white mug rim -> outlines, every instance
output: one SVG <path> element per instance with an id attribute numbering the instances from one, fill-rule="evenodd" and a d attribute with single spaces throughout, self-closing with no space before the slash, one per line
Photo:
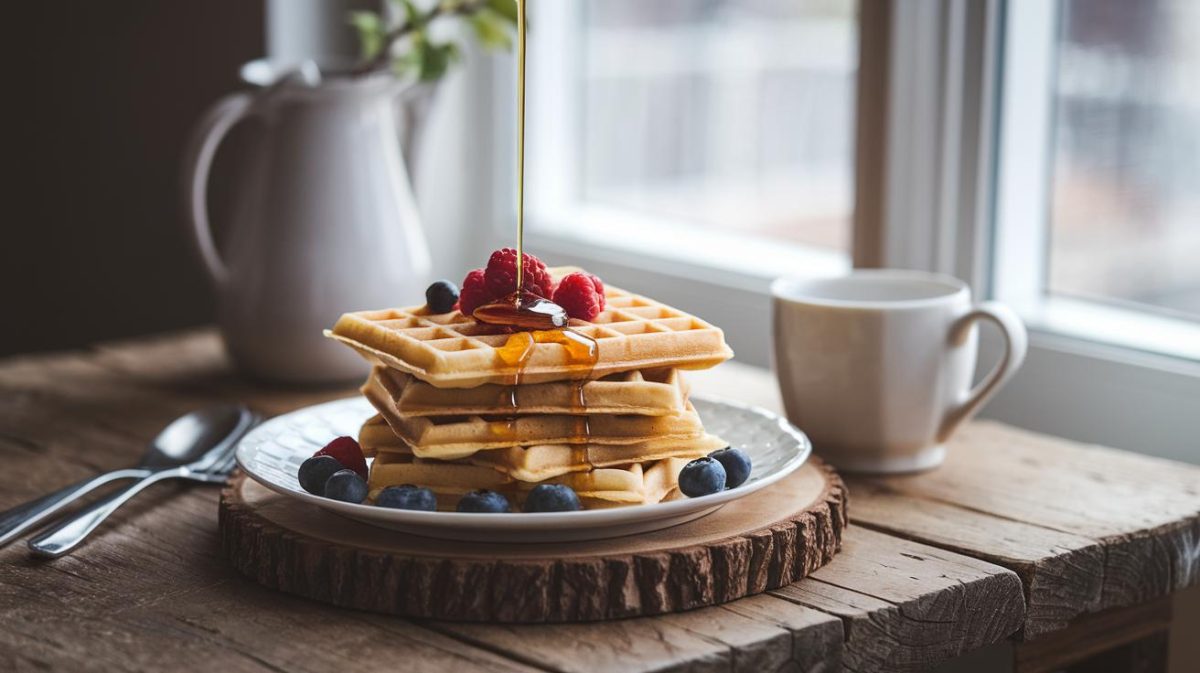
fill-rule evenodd
<path id="1" fill-rule="evenodd" d="M 970 299 L 970 289 L 966 283 L 954 277 L 945 274 L 915 270 L 893 269 L 857 269 L 848 273 L 835 276 L 787 276 L 778 278 L 771 283 L 771 295 L 778 301 L 799 305 L 859 309 L 887 310 L 892 309 L 920 308 L 940 305 L 963 298 Z M 857 279 L 917 281 L 940 286 L 946 291 L 933 296 L 899 299 L 841 299 L 805 294 L 802 288 L 809 284 L 820 282 L 852 281 Z"/>

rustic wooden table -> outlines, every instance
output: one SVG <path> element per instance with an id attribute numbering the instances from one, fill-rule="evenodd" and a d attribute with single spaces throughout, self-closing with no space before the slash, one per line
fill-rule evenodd
<path id="1" fill-rule="evenodd" d="M 809 578 L 765 595 L 687 613 L 581 625 L 502 626 L 410 621 L 338 609 L 265 590 L 229 569 L 216 538 L 216 487 L 158 485 L 122 511 L 77 553 L 52 562 L 37 561 L 18 543 L 0 551 L 0 670 L 428 671 L 853 670 L 923 670 L 993 643 L 1012 641 L 1018 671 L 1163 669 L 1171 594 L 1200 580 L 1200 469 L 1113 450 L 1079 445 L 981 421 L 959 432 L 944 468 L 917 476 L 849 479 L 851 521 L 840 556 Z M 174 416 L 217 400 L 243 400 L 269 415 L 353 393 L 352 388 L 301 392 L 255 385 L 234 376 L 214 333 L 202 331 L 94 347 L 88 351 L 20 357 L 0 362 L 0 509 L 75 480 L 136 461 L 146 441 Z M 697 390 L 777 407 L 774 384 L 767 372 L 731 363 L 692 377 Z"/>

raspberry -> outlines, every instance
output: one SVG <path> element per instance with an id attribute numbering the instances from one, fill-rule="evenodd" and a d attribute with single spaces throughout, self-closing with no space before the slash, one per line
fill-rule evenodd
<path id="1" fill-rule="evenodd" d="M 505 297 L 516 291 L 516 268 L 517 258 L 516 251 L 511 248 L 503 248 L 492 253 L 486 268 L 486 279 L 488 289 L 494 299 Z M 523 290 L 549 300 L 554 293 L 555 285 L 543 262 L 535 256 L 525 253 L 523 269 L 524 275 Z"/>
<path id="2" fill-rule="evenodd" d="M 600 278 L 593 274 L 586 274 L 592 280 L 595 290 L 599 296 L 599 305 L 601 311 L 605 310 L 606 306 L 605 289 L 604 285 Z"/>
<path id="3" fill-rule="evenodd" d="M 604 310 L 606 304 L 603 292 L 603 284 L 598 278 L 590 274 L 579 272 L 575 272 L 564 277 L 560 282 L 552 300 L 566 311 L 570 317 L 588 321 L 594 320 L 599 313 Z"/>
<path id="4" fill-rule="evenodd" d="M 484 269 L 475 269 L 468 273 L 462 284 L 459 300 L 459 310 L 468 317 L 472 315 L 475 309 L 492 301 L 494 298 L 486 286 L 485 273 Z"/>
<path id="5" fill-rule="evenodd" d="M 351 437 L 344 436 L 334 439 L 323 448 L 314 454 L 314 456 L 329 456 L 333 458 L 345 468 L 352 470 L 364 479 L 368 478 L 367 466 L 359 443 Z"/>

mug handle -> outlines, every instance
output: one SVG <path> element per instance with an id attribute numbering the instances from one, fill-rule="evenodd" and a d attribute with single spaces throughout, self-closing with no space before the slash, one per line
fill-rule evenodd
<path id="1" fill-rule="evenodd" d="M 1005 340 L 1005 351 L 1000 360 L 984 378 L 967 395 L 965 401 L 946 413 L 938 434 L 938 442 L 944 442 L 962 422 L 974 415 L 999 389 L 1009 381 L 1019 368 L 1026 355 L 1028 343 L 1027 331 L 1021 319 L 1009 307 L 997 302 L 982 302 L 952 325 L 950 333 L 950 344 L 961 345 L 970 333 L 970 329 L 978 320 L 987 320 L 997 325 Z"/>
<path id="2" fill-rule="evenodd" d="M 205 114 L 193 133 L 184 155 L 183 176 L 184 220 L 190 234 L 211 281 L 220 286 L 226 279 L 228 272 L 216 246 L 209 221 L 207 207 L 207 188 L 210 169 L 218 147 L 230 130 L 248 114 L 254 97 L 246 93 L 236 93 L 227 96 L 212 106 Z"/>

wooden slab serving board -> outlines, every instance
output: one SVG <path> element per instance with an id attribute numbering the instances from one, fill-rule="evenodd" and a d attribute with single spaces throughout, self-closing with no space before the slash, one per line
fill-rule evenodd
<path id="1" fill-rule="evenodd" d="M 421 537 L 369 526 L 277 494 L 238 474 L 221 494 L 220 529 L 225 555 L 238 570 L 266 587 L 345 607 L 417 618 L 512 623 L 590 621 L 675 612 L 722 603 L 792 583 L 827 563 L 840 547 L 847 520 L 847 492 L 839 475 L 814 457 L 792 475 L 759 492 L 730 503 L 706 517 L 661 531 L 605 540 L 562 543 L 505 544 L 460 542 Z"/>

